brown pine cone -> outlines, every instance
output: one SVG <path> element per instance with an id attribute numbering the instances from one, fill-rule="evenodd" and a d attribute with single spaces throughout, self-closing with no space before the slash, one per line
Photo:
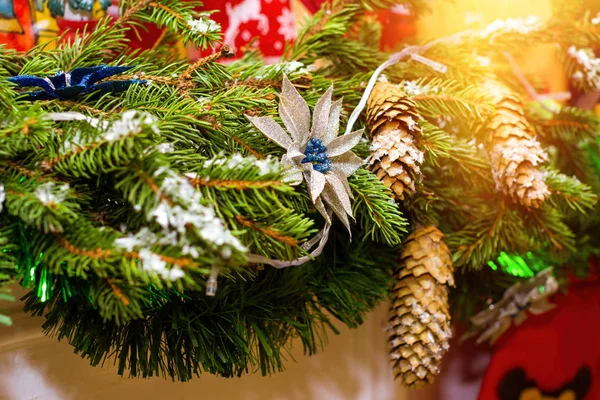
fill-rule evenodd
<path id="1" fill-rule="evenodd" d="M 454 285 L 451 255 L 443 240 L 443 234 L 433 226 L 418 229 L 408 237 L 400 256 L 400 267 L 394 272 L 398 281 L 393 288 L 393 302 L 391 308 L 389 346 L 395 377 L 401 379 L 405 386 L 417 388 L 433 382 L 439 371 L 439 367 L 442 357 L 449 348 L 448 342 L 452 334 L 448 301 L 448 285 Z"/>
<path id="2" fill-rule="evenodd" d="M 496 106 L 496 113 L 489 121 L 485 127 L 488 139 L 487 148 L 491 163 L 493 175 L 499 189 L 516 201 L 527 207 L 538 208 L 549 194 L 543 175 L 538 169 L 538 166 L 549 158 L 535 138 L 535 133 L 525 116 L 520 98 L 506 88 L 496 83 L 488 83 L 490 95 Z"/>
<path id="3" fill-rule="evenodd" d="M 415 180 L 421 180 L 421 172 L 419 166 L 423 161 L 423 152 L 419 150 L 416 143 L 421 133 L 421 129 L 417 122 L 420 118 L 416 110 L 416 105 L 397 85 L 385 82 L 379 82 L 374 88 L 367 105 L 367 119 L 372 138 L 371 155 L 369 159 L 370 168 L 386 186 L 390 187 L 397 199 L 402 200 L 405 192 L 411 193 L 415 191 Z"/>

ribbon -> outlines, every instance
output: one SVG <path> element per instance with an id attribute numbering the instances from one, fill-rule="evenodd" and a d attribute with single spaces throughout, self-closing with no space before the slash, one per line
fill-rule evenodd
<path id="1" fill-rule="evenodd" d="M 327 221 L 322 230 L 317 233 L 314 237 L 301 245 L 302 248 L 307 251 L 318 243 L 318 245 L 309 255 L 300 257 L 291 261 L 272 259 L 256 254 L 248 254 L 247 258 L 250 263 L 266 264 L 279 269 L 288 267 L 301 265 L 312 260 L 320 255 L 328 241 L 331 223 Z M 330 220 L 332 216 L 331 210 L 329 213 Z"/>

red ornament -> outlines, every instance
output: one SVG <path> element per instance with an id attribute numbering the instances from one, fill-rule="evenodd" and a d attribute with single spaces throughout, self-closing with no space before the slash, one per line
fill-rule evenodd
<path id="1" fill-rule="evenodd" d="M 302 2 L 309 12 L 314 13 L 317 11 L 326 0 L 302 0 Z"/>
<path id="2" fill-rule="evenodd" d="M 258 47 L 263 55 L 268 59 L 278 59 L 282 56 L 286 44 L 292 42 L 296 36 L 295 18 L 289 0 L 204 0 L 203 9 L 198 11 L 217 10 L 210 18 L 221 25 L 223 34 L 223 42 L 238 50 L 246 46 L 254 40 L 254 45 Z M 189 55 L 191 59 L 196 59 L 209 53 L 191 49 Z"/>
<path id="3" fill-rule="evenodd" d="M 64 35 L 61 40 L 68 42 L 71 42 L 75 39 L 76 35 L 81 35 L 84 31 L 88 33 L 92 32 L 95 28 L 98 22 L 97 20 L 73 20 L 67 19 L 60 17 L 56 17 L 56 22 L 59 28 L 58 36 Z"/>
<path id="4" fill-rule="evenodd" d="M 137 49 L 150 49 L 157 45 L 160 40 L 164 35 L 165 29 L 159 29 L 155 24 L 149 23 L 143 23 L 141 28 L 138 24 L 134 25 L 128 24 L 129 29 L 125 35 L 128 41 L 127 45 L 131 51 Z M 115 22 L 120 15 L 118 6 L 119 0 L 111 0 L 112 5 L 108 7 L 107 13 Z"/>
<path id="5" fill-rule="evenodd" d="M 407 8 L 400 6 L 395 6 L 390 9 L 379 12 L 378 16 L 382 26 L 381 49 L 388 51 L 393 51 L 397 49 L 400 44 L 408 38 L 413 37 L 416 33 L 415 18 Z"/>
<path id="6" fill-rule="evenodd" d="M 1 0 L 5 3 L 0 6 L 0 44 L 5 44 L 10 48 L 20 51 L 26 51 L 35 45 L 36 38 L 34 26 L 35 21 L 33 20 L 34 10 L 29 0 Z"/>
<path id="7" fill-rule="evenodd" d="M 565 399 L 574 400 L 600 399 L 600 320 L 599 316 L 600 304 L 600 282 L 587 280 L 574 283 L 568 288 L 568 294 L 557 293 L 550 301 L 558 306 L 543 315 L 530 315 L 523 324 L 510 330 L 501 337 L 496 344 L 481 389 L 479 400 Z"/>

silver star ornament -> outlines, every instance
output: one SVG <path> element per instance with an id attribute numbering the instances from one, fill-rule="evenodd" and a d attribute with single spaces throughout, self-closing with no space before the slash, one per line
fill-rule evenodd
<path id="1" fill-rule="evenodd" d="M 332 210 L 350 231 L 349 218 L 353 218 L 351 201 L 353 197 L 347 178 L 353 174 L 364 162 L 351 151 L 361 139 L 363 129 L 338 137 L 340 115 L 342 107 L 342 100 L 332 101 L 333 86 L 329 88 L 317 102 L 314 108 L 311 125 L 311 115 L 309 106 L 286 76 L 284 76 L 282 91 L 279 98 L 279 114 L 285 126 L 285 130 L 271 117 L 247 117 L 254 126 L 272 141 L 288 151 L 282 158 L 282 164 L 289 168 L 289 173 L 285 179 L 288 184 L 296 185 L 306 180 L 310 197 L 316 208 L 330 224 L 328 208 Z"/>

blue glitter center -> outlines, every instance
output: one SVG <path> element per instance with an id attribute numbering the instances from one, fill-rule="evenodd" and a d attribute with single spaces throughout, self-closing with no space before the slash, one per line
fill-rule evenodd
<path id="1" fill-rule="evenodd" d="M 325 173 L 331 170 L 332 166 L 331 162 L 328 157 L 327 153 L 327 149 L 320 139 L 311 138 L 308 143 L 303 153 L 307 156 L 301 161 L 303 164 L 307 163 L 311 163 L 316 171 L 323 173 Z"/>

